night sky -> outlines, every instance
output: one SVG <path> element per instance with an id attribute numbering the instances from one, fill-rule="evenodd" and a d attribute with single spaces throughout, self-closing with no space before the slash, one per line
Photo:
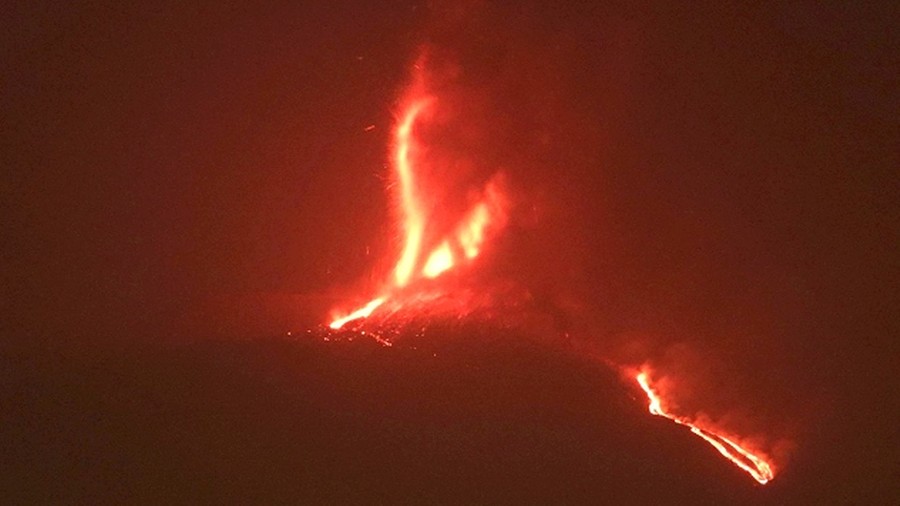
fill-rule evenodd
<path id="1" fill-rule="evenodd" d="M 0 494 L 17 502 L 452 502 L 883 504 L 900 501 L 897 421 L 898 248 L 898 7 L 817 2 L 756 6 L 720 2 L 674 7 L 668 2 L 623 2 L 594 7 L 563 7 L 554 2 L 346 2 L 120 4 L 13 2 L 0 7 L 2 254 L 0 304 Z M 416 343 L 386 349 L 366 340 L 324 343 L 305 332 L 327 320 L 329 310 L 371 286 L 392 250 L 390 202 L 385 192 L 391 127 L 413 63 L 423 50 L 461 69 L 445 94 L 459 113 L 441 148 L 503 170 L 517 199 L 516 213 L 485 267 L 493 276 L 516 283 L 540 301 L 535 310 L 564 315 L 573 340 L 559 340 L 558 328 L 509 329 L 480 324 L 441 325 Z M 647 361 L 679 380 L 682 408 L 705 413 L 762 439 L 779 464 L 775 481 L 761 488 L 680 427 L 648 414 L 642 393 L 606 365 Z"/>

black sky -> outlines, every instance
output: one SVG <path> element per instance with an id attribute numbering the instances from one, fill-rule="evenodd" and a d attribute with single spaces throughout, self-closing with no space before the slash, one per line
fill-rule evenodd
<path id="1" fill-rule="evenodd" d="M 782 5 L 623 3 L 588 8 L 554 4 L 355 2 L 123 6 L 115 2 L 9 3 L 0 12 L 2 151 L 2 290 L 5 428 L 11 443 L 8 476 L 31 479 L 6 485 L 26 497 L 58 472 L 61 497 L 111 476 L 78 471 L 82 453 L 112 469 L 165 440 L 147 467 L 125 465 L 129 477 L 115 492 L 124 498 L 147 477 L 170 492 L 137 497 L 197 497 L 233 476 L 267 474 L 256 497 L 341 497 L 472 498 L 437 482 L 428 455 L 460 477 L 471 462 L 506 462 L 520 474 L 485 469 L 472 485 L 497 498 L 525 481 L 551 496 L 560 483 L 594 484 L 568 500 L 603 502 L 603 489 L 619 500 L 676 501 L 706 487 L 703 476 L 679 485 L 680 473 L 636 496 L 639 484 L 606 483 L 603 476 L 647 478 L 677 465 L 679 439 L 648 469 L 627 455 L 646 455 L 657 430 L 611 390 L 597 396 L 613 407 L 586 406 L 588 385 L 621 387 L 599 367 L 554 355 L 549 365 L 529 362 L 545 351 L 452 351 L 439 373 L 424 371 L 415 353 L 388 356 L 359 345 L 336 350 L 258 340 L 319 323 L 332 302 L 369 276 L 378 254 L 388 251 L 388 202 L 383 190 L 390 125 L 412 62 L 427 43 L 465 68 L 459 93 L 482 93 L 495 123 L 477 125 L 492 135 L 477 155 L 502 163 L 518 191 L 535 202 L 537 222 L 515 223 L 496 268 L 572 311 L 593 350 L 619 361 L 652 359 L 693 386 L 689 404 L 740 418 L 749 430 L 792 442 L 784 472 L 764 495 L 737 479 L 707 489 L 709 500 L 880 503 L 895 501 L 898 470 L 896 419 L 898 83 L 897 8 L 891 6 L 802 3 Z M 392 488 L 384 470 L 343 497 L 328 473 L 379 451 L 405 476 Z M 217 472 L 200 473 L 201 491 L 182 494 L 192 482 L 164 471 L 171 459 L 207 466 L 216 447 L 233 450 Z M 161 428 L 186 420 L 231 420 L 213 428 L 189 424 L 184 433 L 205 444 L 185 447 Z M 520 406 L 543 401 L 566 416 L 532 423 Z M 469 411 L 465 394 L 482 384 L 501 389 L 476 401 L 503 408 Z M 298 461 L 309 467 L 309 483 L 293 488 L 280 481 Z M 440 413 L 455 418 L 445 442 L 428 439 Z M 522 454 L 563 459 L 543 478 L 541 466 L 512 458 Z M 270 446 L 218 446 L 246 433 Z M 540 384 L 576 391 L 554 405 Z M 458 392 L 447 408 L 428 404 L 438 391 Z M 282 448 L 272 433 L 289 440 L 294 424 L 310 432 Z M 590 460 L 593 443 L 618 458 Z M 219 386 L 233 368 L 251 378 Z M 510 426 L 511 440 L 493 445 L 501 426 Z M 132 427 L 156 416 L 160 425 L 143 432 Z M 482 375 L 455 370 L 473 362 L 484 367 Z M 331 396 L 316 392 L 341 373 Z M 242 465 L 275 453 L 274 465 Z M 581 425 L 585 419 L 609 424 L 593 432 Z M 367 395 L 387 397 L 386 407 L 371 406 Z M 634 423 L 639 434 L 625 437 L 619 427 Z M 403 373 L 422 382 L 421 389 L 405 385 Z M 515 374 L 533 366 L 540 380 Z M 422 468 L 427 486 L 408 477 Z M 360 446 L 335 441 L 351 433 Z M 459 455 L 434 449 L 458 445 Z M 396 415 L 413 405 L 423 413 Z M 498 377 L 520 377 L 505 387 Z"/>

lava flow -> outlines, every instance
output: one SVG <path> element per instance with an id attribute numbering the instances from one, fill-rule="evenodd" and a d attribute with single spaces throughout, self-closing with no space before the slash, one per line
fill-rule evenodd
<path id="1" fill-rule="evenodd" d="M 427 124 L 440 105 L 439 98 L 428 92 L 424 75 L 425 64 L 421 63 L 415 66 L 417 72 L 415 82 L 410 88 L 393 134 L 392 175 L 389 187 L 393 188 L 397 206 L 398 230 L 402 237 L 402 245 L 389 280 L 384 284 L 380 294 L 358 309 L 333 318 L 329 325 L 330 329 L 339 330 L 349 323 L 363 320 L 380 310 L 392 314 L 411 301 L 436 300 L 433 284 L 410 298 L 408 287 L 422 280 L 433 280 L 452 270 L 472 262 L 482 252 L 486 238 L 504 226 L 506 218 L 506 199 L 501 187 L 501 181 L 497 175 L 485 184 L 474 203 L 449 232 L 440 234 L 445 229 L 447 217 L 438 214 L 442 209 L 434 209 L 433 195 L 428 191 L 430 187 L 422 178 L 422 171 L 433 167 L 434 161 L 427 156 L 427 146 L 422 146 L 416 128 Z"/>
<path id="2" fill-rule="evenodd" d="M 651 386 L 647 371 L 643 370 L 634 377 L 649 399 L 649 412 L 654 415 L 665 417 L 676 423 L 690 428 L 691 432 L 703 439 L 715 448 L 721 454 L 741 469 L 748 473 L 760 484 L 765 484 L 772 480 L 774 475 L 770 464 L 757 455 L 752 453 L 728 437 L 708 429 L 702 428 L 690 420 L 670 413 L 663 407 L 663 401 L 656 390 Z"/>

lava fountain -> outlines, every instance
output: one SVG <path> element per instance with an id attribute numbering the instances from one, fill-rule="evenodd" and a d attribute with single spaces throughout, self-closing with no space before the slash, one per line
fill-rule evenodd
<path id="1" fill-rule="evenodd" d="M 501 174 L 497 173 L 478 192 L 474 203 L 445 234 L 439 232 L 446 228 L 447 216 L 437 216 L 441 210 L 428 208 L 432 195 L 423 177 L 423 171 L 433 167 L 434 162 L 421 144 L 417 133 L 419 128 L 427 125 L 442 106 L 440 98 L 428 90 L 425 63 L 421 62 L 415 66 L 415 81 L 407 92 L 393 134 L 390 186 L 396 205 L 397 229 L 402 238 L 398 256 L 391 274 L 378 295 L 357 309 L 344 313 L 335 314 L 328 326 L 335 331 L 351 324 L 357 326 L 377 312 L 392 314 L 414 303 L 439 300 L 440 284 L 433 281 L 426 284 L 425 280 L 435 280 L 454 270 L 466 268 L 480 256 L 487 240 L 505 226 L 508 203 L 503 187 Z"/>

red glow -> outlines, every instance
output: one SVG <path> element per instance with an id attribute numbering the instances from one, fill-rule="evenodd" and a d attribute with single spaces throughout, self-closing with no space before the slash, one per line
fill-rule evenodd
<path id="1" fill-rule="evenodd" d="M 667 412 L 663 406 L 663 400 L 655 389 L 651 386 L 647 370 L 641 370 L 635 378 L 641 388 L 646 394 L 649 400 L 648 410 L 651 414 L 667 418 L 678 424 L 689 427 L 692 433 L 702 438 L 735 465 L 749 474 L 760 484 L 767 484 L 774 476 L 771 465 L 759 456 L 749 451 L 734 441 L 734 439 L 708 429 L 700 427 L 689 419 Z"/>
<path id="2" fill-rule="evenodd" d="M 482 190 L 478 199 L 462 217 L 451 233 L 441 236 L 435 233 L 435 229 L 447 224 L 432 224 L 435 218 L 425 206 L 430 200 L 429 185 L 422 181 L 422 171 L 434 162 L 427 157 L 416 131 L 440 105 L 439 98 L 427 92 L 424 78 L 425 66 L 421 63 L 415 67 L 418 73 L 409 91 L 393 134 L 392 165 L 393 172 L 390 187 L 394 189 L 397 206 L 397 229 L 401 236 L 401 243 L 390 281 L 382 289 L 382 294 L 360 308 L 334 320 L 328 325 L 333 329 L 339 329 L 349 322 L 368 318 L 387 301 L 392 300 L 391 311 L 396 311 L 404 304 L 416 299 L 421 302 L 422 297 L 397 297 L 397 292 L 422 279 L 435 279 L 476 259 L 483 250 L 490 233 L 497 231 L 505 225 L 507 202 L 499 186 L 499 179 L 495 177 Z M 427 181 L 433 185 L 441 181 Z"/>

